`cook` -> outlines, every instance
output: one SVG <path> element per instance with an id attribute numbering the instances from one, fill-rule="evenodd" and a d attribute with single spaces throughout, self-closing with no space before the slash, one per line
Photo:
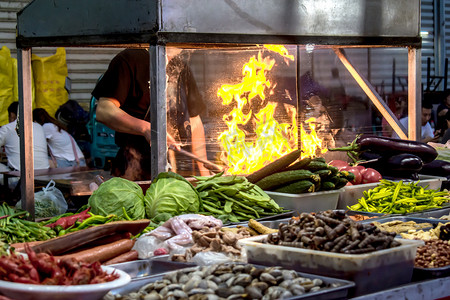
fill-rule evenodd
<path id="1" fill-rule="evenodd" d="M 151 161 L 150 156 L 151 128 L 149 110 L 150 102 L 149 79 L 149 52 L 145 49 L 125 49 L 115 56 L 110 63 L 107 70 L 94 89 L 92 95 L 98 99 L 96 114 L 97 120 L 116 131 L 115 142 L 120 148 L 112 164 L 111 175 L 134 181 L 139 180 L 149 180 L 151 176 Z M 174 79 L 169 79 L 168 90 L 169 103 L 168 108 L 174 107 L 170 104 L 175 102 L 178 112 L 175 116 L 169 112 L 168 123 L 174 121 L 178 126 L 181 122 L 182 127 L 168 133 L 167 144 L 179 148 L 184 144 L 191 142 L 190 150 L 195 155 L 206 160 L 206 153 L 204 129 L 200 115 L 206 108 L 187 63 L 181 57 L 180 50 L 167 48 L 167 55 L 169 63 L 167 69 L 172 70 L 172 75 L 178 77 Z M 205 168 L 201 162 L 196 162 L 199 175 L 209 175 L 209 171 Z M 171 117 L 179 118 L 171 121 Z"/>

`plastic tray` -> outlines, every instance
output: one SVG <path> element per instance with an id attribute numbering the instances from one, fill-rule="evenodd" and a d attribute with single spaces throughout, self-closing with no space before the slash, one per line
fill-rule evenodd
<path id="1" fill-rule="evenodd" d="M 350 281 L 339 279 L 332 278 L 324 276 L 309 274 L 298 272 L 296 273 L 300 276 L 305 277 L 313 279 L 321 279 L 325 284 L 329 285 L 334 283 L 341 284 L 337 287 L 332 287 L 320 290 L 316 292 L 305 293 L 305 294 L 284 299 L 313 299 L 317 300 L 334 299 L 346 299 L 350 288 L 354 287 L 354 283 Z M 126 286 L 116 289 L 110 291 L 109 294 L 112 295 L 125 295 L 129 293 L 138 291 L 141 287 L 149 283 L 162 279 L 164 275 L 171 273 L 172 272 L 169 272 L 145 278 L 142 278 L 132 282 Z M 195 271 L 200 267 L 193 267 L 192 270 Z M 254 267 L 263 268 L 263 266 L 254 265 L 256 266 Z"/>
<path id="2" fill-rule="evenodd" d="M 340 189 L 337 190 L 318 192 L 300 194 L 278 193 L 279 192 L 264 191 L 282 207 L 292 210 L 296 213 L 309 212 L 315 212 L 336 209 L 340 192 Z"/>
<path id="3" fill-rule="evenodd" d="M 413 273 L 413 280 L 418 281 L 430 279 L 434 278 L 438 278 L 450 276 L 450 265 L 447 266 L 438 268 L 421 268 L 415 267 Z"/>
<path id="4" fill-rule="evenodd" d="M 347 209 L 347 207 L 356 204 L 363 195 L 363 191 L 366 191 L 375 188 L 380 183 L 370 183 L 366 184 L 362 184 L 350 186 L 346 186 L 341 189 L 338 200 L 337 209 Z M 418 184 L 423 187 L 428 186 L 428 189 L 441 190 L 442 182 L 448 180 L 444 177 L 441 177 L 425 175 L 419 175 L 419 179 Z M 408 182 L 408 180 L 404 180 L 404 182 Z M 411 179 L 409 182 L 413 182 Z"/>
<path id="5" fill-rule="evenodd" d="M 365 254 L 352 255 L 282 246 L 261 243 L 268 237 L 266 236 L 259 236 L 240 240 L 239 243 L 245 250 L 249 263 L 264 265 L 276 265 L 302 272 L 333 277 L 354 281 L 357 285 L 348 292 L 353 296 L 361 295 L 404 284 L 409 283 L 412 277 L 416 252 L 417 248 L 425 243 L 423 241 L 413 240 L 395 239 L 401 243 L 401 246 Z"/>

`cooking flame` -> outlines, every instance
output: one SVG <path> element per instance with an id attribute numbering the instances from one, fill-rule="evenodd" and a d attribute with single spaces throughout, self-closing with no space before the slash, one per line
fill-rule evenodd
<path id="1" fill-rule="evenodd" d="M 316 123 L 315 125 L 316 119 L 312 117 L 304 121 L 307 124 L 309 124 L 310 133 L 307 133 L 304 129 L 301 123 L 301 150 L 302 148 L 301 158 L 309 157 L 313 157 L 317 156 L 318 152 L 321 154 L 328 152 L 326 148 L 322 148 L 323 141 L 318 136 L 316 130 Z"/>
<path id="2" fill-rule="evenodd" d="M 265 77 L 275 64 L 275 60 L 267 56 L 263 58 L 260 50 L 257 56 L 251 57 L 248 62 L 244 64 L 242 71 L 243 78 L 241 82 L 233 85 L 225 84 L 220 87 L 217 94 L 222 100 L 222 105 L 233 105 L 232 111 L 222 117 L 228 128 L 219 134 L 218 138 L 224 151 L 221 158 L 228 166 L 227 174 L 250 174 L 271 162 L 291 152 L 298 147 L 297 112 L 295 108 L 290 110 L 290 123 L 280 123 L 273 117 L 278 103 L 266 100 L 266 92 L 272 93 L 274 85 Z M 307 120 L 311 130 L 309 135 L 301 126 L 302 148 L 304 139 L 308 146 L 304 156 L 314 156 L 321 143 L 316 134 L 313 120 Z M 290 60 L 294 60 L 294 56 L 289 54 L 287 49 L 281 45 L 264 45 L 265 48 Z M 254 112 L 253 101 L 259 101 L 263 106 L 259 111 Z"/>

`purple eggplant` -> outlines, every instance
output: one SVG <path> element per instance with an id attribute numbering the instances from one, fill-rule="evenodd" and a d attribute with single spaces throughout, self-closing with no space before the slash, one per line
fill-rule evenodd
<path id="1" fill-rule="evenodd" d="M 370 158 L 379 156 L 383 159 L 389 157 L 402 154 L 410 154 L 419 157 L 424 163 L 428 163 L 434 160 L 438 154 L 436 150 L 431 146 L 423 142 L 390 138 L 373 135 L 360 135 L 347 146 L 338 148 L 328 149 L 331 151 L 346 151 L 348 155 L 355 163 L 362 159 L 372 159 Z"/>
<path id="2" fill-rule="evenodd" d="M 379 154 L 383 156 L 391 156 L 399 154 L 412 154 L 417 156 L 422 159 L 423 163 L 428 163 L 432 161 L 436 158 L 438 154 L 435 148 L 425 143 L 418 141 L 405 140 L 371 135 L 361 135 L 356 139 L 356 143 L 358 146 L 358 151 L 370 151 Z"/>
<path id="3" fill-rule="evenodd" d="M 434 161 L 424 164 L 420 172 L 422 174 L 435 176 L 439 176 L 446 177 L 450 176 L 450 162 L 442 160 L 434 160 Z"/>

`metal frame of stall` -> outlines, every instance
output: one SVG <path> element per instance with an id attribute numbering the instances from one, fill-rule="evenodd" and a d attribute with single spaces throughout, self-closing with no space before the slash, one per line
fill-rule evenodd
<path id="1" fill-rule="evenodd" d="M 338 57 L 395 131 L 400 137 L 416 140 L 420 131 L 421 84 L 420 0 L 276 0 L 222 0 L 57 0 L 34 0 L 17 14 L 17 39 L 19 78 L 19 118 L 21 150 L 21 186 L 23 207 L 34 217 L 34 194 L 31 73 L 31 47 L 71 46 L 100 47 L 149 46 L 150 60 L 150 84 L 152 104 L 150 110 L 152 129 L 151 143 L 152 178 L 166 169 L 166 113 L 166 104 L 165 45 L 207 47 L 229 47 L 242 45 L 279 44 L 313 45 L 333 49 Z M 407 132 L 367 79 L 353 66 L 343 50 L 352 47 L 408 47 L 408 104 L 409 126 Z"/>

